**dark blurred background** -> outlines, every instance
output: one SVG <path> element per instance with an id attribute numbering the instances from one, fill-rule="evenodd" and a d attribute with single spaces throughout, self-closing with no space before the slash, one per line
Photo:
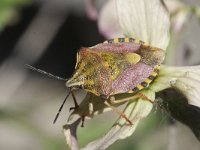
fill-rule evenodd
<path id="1" fill-rule="evenodd" d="M 41 55 L 35 54 L 33 55 L 39 55 L 30 63 L 35 66 L 64 77 L 70 77 L 74 68 L 76 60 L 76 53 L 80 47 L 86 47 L 94 45 L 101 42 L 105 39 L 99 34 L 96 21 L 93 21 L 87 17 L 85 9 L 86 9 L 85 2 L 81 0 L 77 0 L 73 1 L 65 0 L 52 1 L 44 0 L 35 0 L 26 5 L 26 7 L 23 7 L 17 10 L 19 14 L 17 22 L 9 26 L 6 26 L 0 35 L 0 48 L 2 51 L 0 58 L 1 63 L 9 57 L 22 57 L 20 52 L 33 50 L 32 54 L 33 53 L 41 53 Z M 23 63 L 29 63 L 28 58 L 32 56 L 25 56 L 28 57 Z M 40 48 L 38 51 L 38 47 Z"/>

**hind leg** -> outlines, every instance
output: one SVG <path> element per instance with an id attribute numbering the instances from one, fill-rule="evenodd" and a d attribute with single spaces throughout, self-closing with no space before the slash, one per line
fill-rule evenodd
<path id="1" fill-rule="evenodd" d="M 148 97 L 141 93 L 138 93 L 133 96 L 128 97 L 121 99 L 115 99 L 115 97 L 113 96 L 110 97 L 110 102 L 113 104 L 117 104 L 125 102 L 136 99 L 141 98 L 148 101 L 152 103 L 154 103 L 154 101 L 148 98 Z"/>
<path id="2" fill-rule="evenodd" d="M 119 110 L 115 107 L 111 105 L 110 105 L 108 101 L 105 101 L 104 104 L 111 108 L 111 109 L 123 118 L 130 124 L 128 125 L 133 125 L 133 124 L 124 113 Z"/>

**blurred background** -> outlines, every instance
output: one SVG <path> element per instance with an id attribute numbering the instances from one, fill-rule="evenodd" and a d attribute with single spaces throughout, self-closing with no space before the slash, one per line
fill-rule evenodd
<path id="1" fill-rule="evenodd" d="M 53 120 L 62 102 L 66 95 L 67 89 L 64 82 L 49 78 L 41 74 L 26 69 L 24 65 L 29 64 L 58 76 L 68 79 L 73 72 L 76 61 L 76 53 L 81 46 L 89 47 L 101 42 L 106 39 L 101 33 L 98 27 L 97 21 L 88 16 L 88 1 L 84 0 L 0 0 L 0 103 L 0 150 L 9 150 L 13 149 L 18 150 L 47 150 L 68 149 L 62 130 L 62 126 L 66 123 L 69 113 L 69 109 L 73 104 L 71 99 L 68 100 L 56 124 L 53 124 Z M 171 119 L 171 117 L 161 110 L 156 110 L 151 113 L 148 118 L 142 121 L 139 126 L 134 135 L 127 139 L 116 143 L 108 149 L 113 150 L 128 149 L 141 150 L 200 150 L 200 144 L 189 128 L 182 124 Z M 200 64 L 200 52 L 199 48 L 200 28 L 200 17 L 192 13 L 188 13 L 183 26 L 179 32 L 172 31 L 173 37 L 170 45 L 173 52 L 170 51 L 167 63 L 171 65 L 195 65 Z M 98 116 L 91 120 L 86 121 L 84 128 L 79 128 L 78 134 L 80 145 L 83 146 L 93 139 L 103 135 L 112 125 L 118 116 L 115 113 L 111 112 Z M 200 1 L 196 0 L 184 0 L 185 5 L 191 5 L 200 6 Z M 77 91 L 77 98 L 80 102 L 85 93 L 82 91 Z M 96 3 L 99 10 L 106 1 Z"/>

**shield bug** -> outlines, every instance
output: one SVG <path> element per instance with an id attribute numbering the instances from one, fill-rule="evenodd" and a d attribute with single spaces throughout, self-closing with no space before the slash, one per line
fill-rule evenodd
<path id="1" fill-rule="evenodd" d="M 142 41 L 131 38 L 114 38 L 116 39 L 111 39 L 104 42 L 88 48 L 81 48 L 77 54 L 77 62 L 76 67 L 74 73 L 70 79 L 66 82 L 66 86 L 72 89 L 80 88 L 92 93 L 97 96 L 101 96 L 105 100 L 104 103 L 110 107 L 124 118 L 131 124 L 128 118 L 121 112 L 111 106 L 107 100 L 109 100 L 113 103 L 118 103 L 125 102 L 135 97 L 142 97 L 147 100 L 152 101 L 137 92 L 149 86 L 150 83 L 155 79 L 158 74 L 160 66 L 164 59 L 165 53 L 162 49 L 150 46 Z M 122 93 L 133 93 L 131 96 L 124 99 L 116 100 L 114 96 Z"/>
<path id="2" fill-rule="evenodd" d="M 74 74 L 72 76 L 66 83 L 66 86 L 70 88 L 80 88 L 92 93 L 98 96 L 102 96 L 106 99 L 113 95 L 117 94 L 124 93 L 136 92 L 148 86 L 158 74 L 159 66 L 163 61 L 165 56 L 165 52 L 161 49 L 152 47 L 141 41 L 130 38 L 116 38 L 97 45 L 89 48 L 81 48 L 77 55 L 77 62 Z"/>
<path id="3" fill-rule="evenodd" d="M 72 91 L 76 89 L 82 89 L 95 95 L 102 97 L 104 103 L 110 107 L 127 121 L 132 124 L 126 116 L 121 112 L 114 107 L 109 104 L 108 99 L 112 103 L 118 103 L 125 102 L 135 97 L 142 97 L 150 101 L 147 97 L 138 93 L 137 92 L 149 86 L 150 83 L 155 79 L 158 74 L 159 68 L 165 57 L 165 53 L 162 49 L 150 46 L 142 41 L 131 38 L 117 38 L 108 40 L 103 43 L 98 44 L 92 47 L 85 47 L 81 48 L 77 54 L 77 61 L 74 73 L 70 79 L 66 80 L 66 85 L 70 90 L 72 94 L 75 104 L 74 110 L 78 107 L 75 97 Z M 124 99 L 116 100 L 114 96 L 122 93 L 134 93 L 131 96 Z M 57 115 L 54 121 L 55 122 L 62 108 L 64 103 L 69 95 L 69 93 L 61 106 Z M 52 77 L 52 75 L 45 72 L 39 71 Z M 60 77 L 55 77 L 58 79 Z"/>

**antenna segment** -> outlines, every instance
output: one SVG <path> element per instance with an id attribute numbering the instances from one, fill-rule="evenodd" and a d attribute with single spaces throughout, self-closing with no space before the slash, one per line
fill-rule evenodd
<path id="1" fill-rule="evenodd" d="M 67 81 L 67 79 L 62 78 L 58 76 L 56 76 L 43 70 L 39 69 L 27 64 L 25 64 L 25 67 L 31 70 L 38 72 L 47 76 L 54 79 L 65 81 Z"/>

